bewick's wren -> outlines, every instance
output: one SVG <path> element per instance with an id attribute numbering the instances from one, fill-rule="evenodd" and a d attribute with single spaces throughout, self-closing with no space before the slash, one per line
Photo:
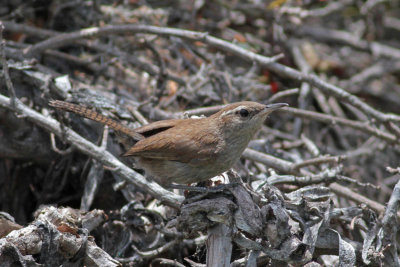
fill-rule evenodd
<path id="1" fill-rule="evenodd" d="M 64 110 L 69 111 L 109 126 L 117 131 L 122 132 L 132 137 L 137 141 L 123 156 L 132 156 L 136 158 L 139 165 L 144 169 L 147 174 L 164 186 L 173 183 L 186 184 L 203 181 L 218 175 L 231 168 L 239 158 L 253 136 L 261 127 L 265 119 L 271 112 L 287 105 L 283 103 L 265 105 L 254 102 L 239 102 L 228 105 L 210 117 L 197 119 L 173 119 L 154 122 L 133 130 L 88 108 L 62 101 L 50 101 L 49 105 Z"/>

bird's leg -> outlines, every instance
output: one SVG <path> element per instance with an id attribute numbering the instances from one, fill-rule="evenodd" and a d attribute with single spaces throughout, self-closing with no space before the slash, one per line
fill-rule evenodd
<path id="1" fill-rule="evenodd" d="M 169 185 L 168 188 L 173 189 L 179 189 L 184 190 L 197 192 L 204 193 L 215 193 L 225 191 L 223 190 L 228 189 L 240 184 L 239 182 L 233 182 L 235 183 L 224 184 L 220 184 L 216 186 L 212 187 L 191 186 L 186 185 L 172 184 Z"/>
<path id="2" fill-rule="evenodd" d="M 207 188 L 205 187 L 193 186 L 185 185 L 175 184 L 171 184 L 167 186 L 169 187 L 167 188 L 172 189 L 178 189 L 190 191 L 199 192 L 203 193 L 207 192 Z"/>

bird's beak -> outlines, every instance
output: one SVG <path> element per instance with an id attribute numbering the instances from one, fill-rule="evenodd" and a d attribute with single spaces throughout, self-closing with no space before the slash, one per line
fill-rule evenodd
<path id="1" fill-rule="evenodd" d="M 263 114 L 268 114 L 274 111 L 283 107 L 285 107 L 290 106 L 286 103 L 272 103 L 274 104 L 269 104 L 265 105 L 265 109 L 260 112 Z"/>

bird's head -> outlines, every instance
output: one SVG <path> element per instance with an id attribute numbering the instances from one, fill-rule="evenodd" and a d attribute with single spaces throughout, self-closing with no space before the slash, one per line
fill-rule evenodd
<path id="1" fill-rule="evenodd" d="M 222 124 L 225 131 L 230 133 L 247 134 L 252 137 L 261 127 L 263 123 L 269 114 L 274 111 L 283 107 L 289 106 L 285 103 L 266 104 L 268 105 L 261 104 L 256 102 L 245 101 L 228 105 L 222 109 L 217 113 L 212 116 L 217 117 Z"/>

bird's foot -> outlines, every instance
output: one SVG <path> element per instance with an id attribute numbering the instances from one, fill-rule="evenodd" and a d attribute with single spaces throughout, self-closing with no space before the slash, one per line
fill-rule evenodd
<path id="1" fill-rule="evenodd" d="M 229 189 L 240 184 L 239 182 L 233 182 L 235 183 L 224 184 L 220 184 L 216 186 L 212 187 L 191 186 L 176 184 L 170 184 L 168 187 L 168 188 L 173 189 L 180 189 L 190 191 L 205 193 L 215 193 L 224 191 L 225 189 Z"/>

